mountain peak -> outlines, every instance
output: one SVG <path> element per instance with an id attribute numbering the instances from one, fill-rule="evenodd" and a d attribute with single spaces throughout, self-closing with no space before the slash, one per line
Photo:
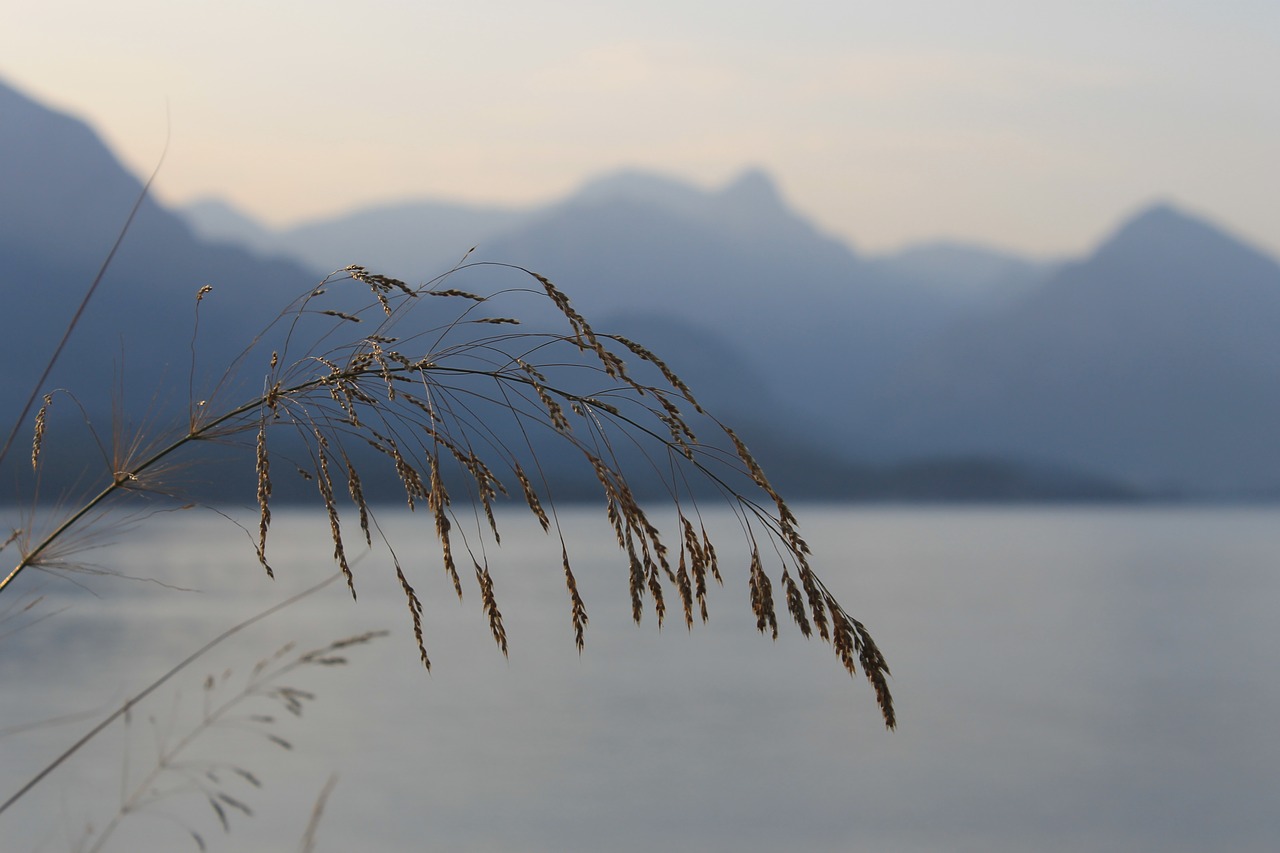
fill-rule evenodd
<path id="1" fill-rule="evenodd" d="M 694 204 L 703 194 L 691 185 L 667 175 L 637 168 L 624 168 L 590 179 L 571 197 L 571 201 L 594 203 L 624 199 L 659 205 L 665 207 L 678 207 Z"/>
<path id="2" fill-rule="evenodd" d="M 1263 253 L 1206 219 L 1188 212 L 1168 201 L 1158 201 L 1147 206 L 1123 222 L 1103 243 L 1098 250 L 1098 255 L 1167 255 L 1174 258 L 1207 253 L 1214 255 L 1242 252 L 1261 256 Z"/>
<path id="3" fill-rule="evenodd" d="M 773 178 L 761 168 L 754 167 L 745 170 L 721 190 L 719 194 L 722 199 L 735 205 L 742 205 L 754 208 L 784 208 L 785 204 Z"/>
<path id="4" fill-rule="evenodd" d="M 1124 221 L 1116 232 L 1115 236 L 1148 234 L 1209 229 L 1213 228 L 1208 223 L 1183 210 L 1170 201 L 1160 200 L 1147 205 Z"/>
<path id="5" fill-rule="evenodd" d="M 708 192 L 680 179 L 660 173 L 634 168 L 618 170 L 588 181 L 572 197 L 572 201 L 594 203 L 619 199 L 658 206 L 666 210 L 687 215 L 722 215 L 724 210 L 748 211 L 773 213 L 786 211 L 786 205 L 772 177 L 764 169 L 753 167 L 743 171 L 717 191 Z"/>
<path id="6" fill-rule="evenodd" d="M 67 262 L 92 262 L 105 256 L 120 226 L 143 188 L 136 178 L 129 173 L 89 125 L 71 115 L 46 107 L 9 85 L 0 82 L 0 185 L 5 190 L 0 201 L 0 243 L 47 251 Z M 153 197 L 144 198 L 142 215 L 156 215 L 160 209 Z M 171 218 L 167 224 L 180 229 L 181 225 Z"/>

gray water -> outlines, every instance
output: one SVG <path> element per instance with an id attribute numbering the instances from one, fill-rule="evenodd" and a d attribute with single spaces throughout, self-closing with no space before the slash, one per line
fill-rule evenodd
<path id="1" fill-rule="evenodd" d="M 624 565 L 599 514 L 577 509 L 561 515 L 591 621 L 584 654 L 575 651 L 556 545 L 520 516 L 506 519 L 503 547 L 488 554 L 511 643 L 509 661 L 494 648 L 472 584 L 460 605 L 445 580 L 426 517 L 390 511 L 382 522 L 426 604 L 426 638 L 435 666 L 426 674 L 417 660 L 408 613 L 384 555 L 372 553 L 356 564 L 359 602 L 336 584 L 256 627 L 201 660 L 0 817 L 2 850 L 74 850 L 85 825 L 100 826 L 118 807 L 124 777 L 135 781 L 154 765 L 154 743 L 194 727 L 206 674 L 232 673 L 218 690 L 228 690 L 286 639 L 311 647 L 363 630 L 387 628 L 392 636 L 350 651 L 351 665 L 297 672 L 287 682 L 317 694 L 302 717 L 272 724 L 295 748 L 286 751 L 249 730 L 219 730 L 198 737 L 187 758 L 224 761 L 254 773 L 261 791 L 234 777 L 225 787 L 256 811 L 251 819 L 232 810 L 228 836 L 200 795 L 172 796 L 124 822 L 108 850 L 196 850 L 183 826 L 198 831 L 212 850 L 296 850 L 317 796 L 332 771 L 339 778 L 318 830 L 316 849 L 334 851 L 958 851 L 1273 850 L 1280 835 L 1280 662 L 1275 651 L 1280 609 L 1280 512 L 1268 509 L 874 509 L 813 506 L 799 512 L 820 573 L 849 610 L 869 626 L 892 665 L 900 729 L 884 731 L 867 683 L 849 680 L 828 648 L 784 624 L 778 643 L 758 635 L 748 608 L 744 556 L 723 543 L 726 587 L 713 591 L 709 624 L 631 625 Z M 332 571 L 323 515 L 278 512 L 272 549 L 278 580 L 265 580 L 244 534 L 217 516 L 190 513 L 156 517 L 93 557 L 102 568 L 197 591 L 111 577 L 27 575 L 7 606 L 46 594 L 33 610 L 0 621 L 0 784 L 5 797 L 63 746 L 206 639 Z M 87 719 L 14 732 L 22 723 L 82 712 Z"/>

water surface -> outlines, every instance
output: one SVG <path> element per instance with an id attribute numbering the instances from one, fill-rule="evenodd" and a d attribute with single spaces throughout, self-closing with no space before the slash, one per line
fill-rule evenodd
<path id="1" fill-rule="evenodd" d="M 425 632 L 435 668 L 427 675 L 418 664 L 407 610 L 382 553 L 357 563 L 359 601 L 335 585 L 243 635 L 203 660 L 55 774 L 0 822 L 5 850 L 71 850 L 85 824 L 101 825 L 116 810 L 123 778 L 137 779 L 154 764 L 153 745 L 195 726 L 205 676 L 231 670 L 225 691 L 287 639 L 310 647 L 368 629 L 388 628 L 393 636 L 351 653 L 351 666 L 297 673 L 289 682 L 318 694 L 301 717 L 274 724 L 295 746 L 287 751 L 248 731 L 218 731 L 197 738 L 188 756 L 248 768 L 265 786 L 227 785 L 257 812 L 252 819 L 232 812 L 229 837 L 200 796 L 172 797 L 124 824 L 112 849 L 181 849 L 189 825 L 216 850 L 294 850 L 329 772 L 340 774 L 318 834 L 320 849 L 492 851 L 956 851 L 1271 850 L 1280 831 L 1279 665 L 1274 630 L 1280 610 L 1280 513 L 1258 509 L 880 509 L 810 506 L 799 512 L 820 572 L 848 609 L 870 627 L 893 667 L 900 730 L 884 731 L 868 684 L 847 678 L 829 649 L 784 624 L 777 644 L 757 634 L 748 608 L 744 555 L 724 544 L 726 586 L 713 592 L 709 625 L 630 623 L 625 567 L 598 512 L 574 509 L 561 514 L 591 622 L 584 654 L 576 654 L 555 544 L 520 516 L 507 519 L 502 548 L 487 552 L 513 650 L 505 660 L 490 639 L 473 584 L 460 605 L 445 580 L 427 517 L 389 510 L 382 525 L 426 602 Z M 280 512 L 271 549 L 278 580 L 265 580 L 244 534 L 215 515 L 178 514 L 155 518 L 93 557 L 105 568 L 199 592 L 107 577 L 74 576 L 81 586 L 31 573 L 19 592 L 46 594 L 36 612 L 65 611 L 2 638 L 0 729 L 73 712 L 106 712 L 220 630 L 332 571 L 326 521 L 322 514 Z M 0 736 L 3 796 L 89 725 L 82 721 Z"/>

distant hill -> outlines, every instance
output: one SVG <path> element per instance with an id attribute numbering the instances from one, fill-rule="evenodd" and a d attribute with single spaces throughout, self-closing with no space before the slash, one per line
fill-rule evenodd
<path id="1" fill-rule="evenodd" d="M 312 261 L 295 256 L 282 244 L 281 235 L 224 200 L 210 197 L 189 203 L 176 211 L 187 224 L 195 235 L 204 242 L 228 244 L 250 250 L 261 256 L 271 256 L 292 257 L 293 261 L 307 267 L 312 265 Z"/>
<path id="2" fill-rule="evenodd" d="M 286 229 L 273 230 L 218 199 L 204 199 L 183 207 L 180 213 L 202 239 L 239 244 L 263 254 L 284 256 L 322 276 L 354 262 L 406 281 L 420 283 L 455 265 L 469 249 L 522 222 L 529 214 L 518 210 L 424 200 L 382 205 L 337 216 L 309 221 Z"/>
<path id="3" fill-rule="evenodd" d="M 631 314 L 666 314 L 702 326 L 738 349 L 781 405 L 773 416 L 790 425 L 803 424 L 825 443 L 855 457 L 860 450 L 846 445 L 838 427 L 846 405 L 862 399 L 881 374 L 931 334 L 963 316 L 983 310 L 984 299 L 916 282 L 874 265 L 794 212 L 765 174 L 751 170 L 718 190 L 702 191 L 632 172 L 604 178 L 481 246 L 476 257 L 498 259 L 520 258 L 522 263 L 551 274 L 590 315 L 614 319 Z M 654 338 L 654 348 L 680 347 L 679 338 Z"/>
<path id="4" fill-rule="evenodd" d="M 871 258 L 868 262 L 890 276 L 910 281 L 918 286 L 935 288 L 940 298 L 958 299 L 968 297 L 981 304 L 981 310 L 990 310 L 1002 301 L 1015 299 L 1038 287 L 1054 271 L 1061 266 L 1061 262 L 1032 260 L 996 249 L 948 241 L 936 241 L 912 245 L 893 253 Z"/>
<path id="5" fill-rule="evenodd" d="M 628 170 L 593 180 L 563 202 L 515 215 L 481 241 L 475 259 L 512 260 L 552 274 L 588 314 L 624 327 L 629 317 L 648 317 L 647 342 L 670 355 L 673 365 L 699 365 L 705 387 L 725 386 L 730 416 L 737 418 L 769 408 L 768 423 L 782 424 L 825 453 L 873 468 L 921 458 L 985 458 L 1074 470 L 1136 491 L 1226 496 L 1280 494 L 1280 461 L 1271 439 L 1280 423 L 1280 347 L 1276 345 L 1280 286 L 1275 261 L 1207 222 L 1164 203 L 1131 218 L 1085 259 L 1045 262 L 960 243 L 921 244 L 890 255 L 866 257 L 816 228 L 788 206 L 766 173 L 751 169 L 718 190 L 706 191 L 660 175 Z M 700 337 L 718 341 L 757 384 L 761 406 L 744 405 L 737 370 L 710 371 L 691 344 Z"/>
<path id="6" fill-rule="evenodd" d="M 1040 288 L 995 313 L 970 319 L 945 331 L 889 373 L 855 432 L 886 455 L 908 458 L 923 453 L 997 453 L 1108 472 L 1143 488 L 1230 494 L 1264 493 L 1280 482 L 1280 306 L 1280 268 L 1274 260 L 1207 223 L 1167 204 L 1150 207 L 1126 222 L 1089 257 L 1061 268 Z"/>
<path id="7" fill-rule="evenodd" d="M 215 289 L 201 306 L 201 363 L 195 368 L 198 379 L 209 380 L 206 371 L 220 371 L 257 330 L 248 324 L 265 325 L 288 300 L 315 282 L 314 276 L 294 263 L 258 258 L 240 246 L 208 244 L 197 239 L 181 218 L 147 198 L 63 359 L 54 383 L 75 387 L 81 403 L 91 412 L 108 412 L 114 387 L 144 408 L 165 381 L 182 386 L 190 372 L 196 290 L 208 284 Z M 11 401 L 25 394 L 100 267 L 142 188 L 137 178 L 126 171 L 90 129 L 77 119 L 54 112 L 0 83 L 0 258 L 0 283 L 4 296 L 0 358 L 23 369 L 0 374 L 0 399 Z"/>
<path id="8" fill-rule="evenodd" d="M 367 233 L 371 222 L 378 223 L 372 251 L 352 256 L 382 258 L 407 267 L 411 253 L 422 259 L 442 255 L 439 239 L 399 239 L 399 256 L 387 246 L 389 235 L 444 234 L 471 227 L 450 252 L 413 280 L 421 280 L 452 265 L 485 228 L 495 229 L 480 241 L 470 260 L 518 263 L 553 276 L 583 312 L 610 327 L 628 328 L 631 316 L 648 318 L 644 342 L 665 355 L 679 369 L 699 363 L 689 348 L 699 335 L 734 350 L 736 367 L 705 379 L 709 399 L 726 400 L 733 395 L 716 393 L 717 386 L 734 387 L 734 378 L 744 370 L 761 378 L 761 396 L 774 401 L 774 423 L 813 425 L 802 430 L 811 443 L 821 431 L 824 445 L 847 454 L 837 430 L 822 430 L 821 422 L 846 417 L 842 401 L 860 401 L 878 376 L 934 331 L 959 318 L 984 310 L 1006 297 L 1017 262 L 1007 256 L 1003 267 L 989 265 L 990 283 L 975 263 L 963 286 L 949 288 L 937 279 L 898 269 L 894 262 L 870 263 L 791 209 L 770 178 L 760 170 L 748 170 L 718 190 L 706 191 L 654 173 L 626 170 L 594 179 L 563 201 L 527 212 L 493 211 L 468 218 L 459 207 L 429 203 L 389 205 L 275 235 L 268 244 L 299 257 L 297 240 L 290 236 L 309 228 L 328 254 L 314 253 L 310 265 L 318 271 L 333 264 L 333 246 L 353 244 L 351 234 Z M 459 216 L 455 229 L 420 229 L 416 210 Z M 721 411 L 734 420 L 761 411 L 755 401 L 739 395 Z M 1017 282 L 1033 286 L 1029 273 Z"/>
<path id="9" fill-rule="evenodd" d="M 705 190 L 646 171 L 624 171 L 597 178 L 558 203 L 523 210 L 473 207 L 429 200 L 397 202 L 276 232 L 212 198 L 188 207 L 180 217 L 147 199 L 56 379 L 77 391 L 90 414 L 108 411 L 121 374 L 132 410 L 176 411 L 185 406 L 197 288 L 212 283 L 215 292 L 201 305 L 194 387 L 203 389 L 286 299 L 314 285 L 322 273 L 353 261 L 419 282 L 451 267 L 474 245 L 470 261 L 520 264 L 551 276 L 599 329 L 627 333 L 661 354 L 725 420 L 742 425 L 749 442 L 793 494 L 848 499 L 1127 499 L 1151 493 L 1209 497 L 1280 496 L 1280 453 L 1272 446 L 1280 421 L 1280 271 L 1274 259 L 1170 204 L 1153 206 L 1127 221 L 1086 258 L 1047 262 L 965 244 L 923 244 L 891 255 L 867 256 L 823 231 L 791 207 L 766 172 L 750 169 L 720 188 Z M 0 354 L 18 367 L 0 380 L 10 406 L 48 353 L 119 229 L 140 187 L 88 127 L 0 86 L 0 246 L 5 304 Z M 493 267 L 478 267 L 461 278 L 492 280 Z"/>
<path id="10" fill-rule="evenodd" d="M 207 221 L 223 231 L 213 240 L 198 239 L 186 222 L 147 197 L 49 385 L 72 390 L 76 402 L 60 396 L 54 403 L 55 436 L 64 424 L 88 417 L 102 440 L 109 443 L 118 400 L 130 421 L 157 426 L 182 415 L 190 401 L 210 392 L 224 369 L 289 300 L 314 286 L 318 274 L 288 260 L 252 220 L 213 202 L 201 206 Z M 15 191 L 0 196 L 0 284 L 5 304 L 0 352 L 12 367 L 0 380 L 6 427 L 13 417 L 126 219 L 142 188 L 85 124 L 44 107 L 8 87 L 0 86 L 0 184 Z M 733 366 L 741 359 L 731 346 L 703 329 L 690 329 L 677 318 L 628 316 L 617 328 L 640 336 L 659 335 L 679 341 L 692 378 L 712 365 Z M 47 489 L 77 478 L 85 466 L 100 468 L 104 460 L 96 442 L 79 431 L 48 456 Z M 252 483 L 237 483 L 229 492 L 219 478 L 203 493 L 223 497 L 252 495 Z M 750 370 L 736 368 L 737 391 L 761 401 L 768 395 L 749 383 Z M 743 432 L 753 441 L 778 426 L 761 417 Z M 260 347 L 261 366 L 245 370 L 260 383 L 271 341 Z M 370 229 L 395 231 L 377 211 L 366 219 Z M 564 467 L 552 449 L 542 459 L 557 478 Z M 828 460 L 818 450 L 808 456 L 808 470 L 819 470 Z M 566 494 L 582 492 L 587 480 L 560 483 Z M 277 487 L 282 497 L 315 487 L 281 484 Z M 214 289 L 200 304 L 197 335 L 196 294 L 206 284 Z M 414 204 L 395 210 L 420 216 L 433 206 Z M 709 388 L 705 399 L 723 399 L 733 388 Z M 380 495 L 373 480 L 367 485 L 371 498 Z M 497 431 L 493 439 L 515 439 Z M 395 490 L 382 496 L 402 499 Z"/>

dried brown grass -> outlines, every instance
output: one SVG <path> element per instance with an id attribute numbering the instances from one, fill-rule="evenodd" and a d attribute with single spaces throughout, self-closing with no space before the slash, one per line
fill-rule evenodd
<path id="1" fill-rule="evenodd" d="M 736 514 L 751 548 L 747 585 L 758 629 L 776 639 L 779 633 L 773 576 L 781 583 L 787 613 L 805 637 L 817 632 L 851 675 L 860 672 L 872 684 L 886 726 L 896 725 L 885 660 L 864 625 L 847 613 L 810 567 L 810 553 L 791 510 L 737 433 L 707 414 L 678 375 L 649 349 L 624 337 L 598 334 L 550 279 L 509 265 L 471 264 L 417 288 L 354 265 L 337 272 L 296 301 L 261 334 L 212 393 L 191 408 L 185 429 L 161 442 L 114 441 L 106 483 L 38 541 L 24 541 L 21 561 L 0 584 L 0 592 L 27 567 L 50 567 L 62 541 L 95 512 L 132 494 L 164 491 L 154 475 L 195 445 L 251 438 L 259 524 L 250 539 L 266 573 L 273 574 L 266 555 L 278 466 L 273 465 L 279 434 L 306 451 L 289 466 L 314 485 L 327 516 L 334 557 L 354 597 L 356 583 L 344 536 L 344 514 L 353 506 L 366 545 L 383 539 L 365 492 L 372 464 L 395 477 L 410 511 L 425 505 L 432 518 L 444 573 L 459 598 L 466 592 L 456 562 L 470 560 L 482 609 L 495 642 L 505 655 L 508 642 L 488 561 L 472 542 L 485 533 L 501 539 L 492 506 L 513 485 L 541 527 L 560 535 L 570 620 L 577 646 L 582 649 L 589 620 L 554 511 L 552 484 L 538 460 L 548 438 L 570 449 L 597 481 L 605 512 L 627 566 L 633 617 L 638 623 L 648 608 L 662 626 L 673 594 L 687 627 L 708 617 L 709 579 L 722 583 L 715 547 L 698 513 L 694 482 L 712 483 Z M 660 477 L 676 511 L 675 554 L 637 499 L 624 467 L 622 447 L 642 449 L 648 466 Z M 566 331 L 530 331 L 490 304 L 531 298 L 551 305 Z M 487 272 L 519 276 L 533 283 L 484 294 L 442 285 L 458 274 Z M 422 663 L 430 666 L 422 628 L 422 602 L 390 543 L 382 542 L 389 551 L 410 612 Z M 37 413 L 31 464 L 40 470 L 50 397 Z M 219 404 L 260 363 L 248 398 Z M 633 372 L 615 346 L 646 370 Z M 472 507 L 475 519 L 466 522 L 458 507 Z M 196 300 L 217 297 L 202 289 Z M 467 498 L 456 506 L 451 491 Z"/>

